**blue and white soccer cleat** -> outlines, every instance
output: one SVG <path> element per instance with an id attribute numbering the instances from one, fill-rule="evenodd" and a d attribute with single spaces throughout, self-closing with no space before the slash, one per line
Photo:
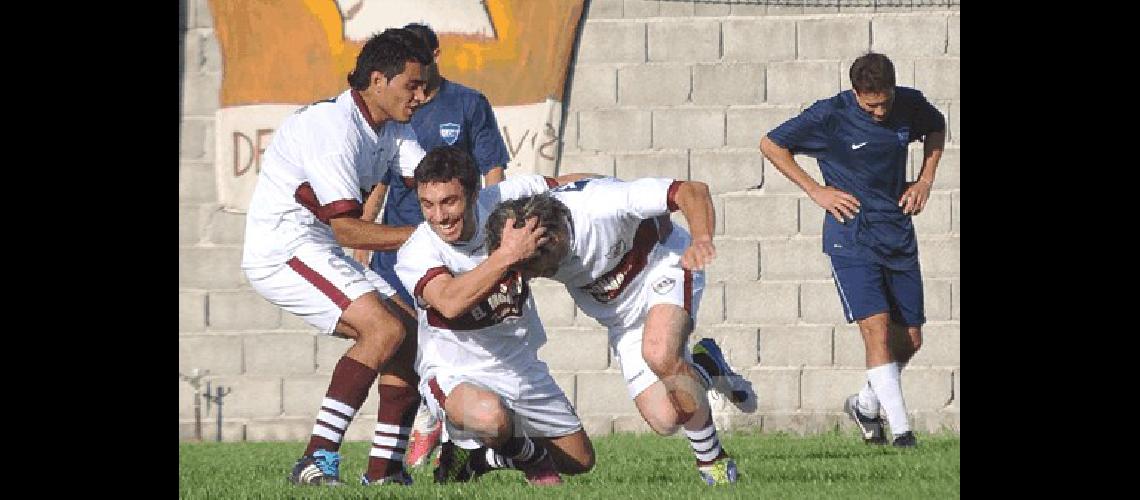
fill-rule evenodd
<path id="1" fill-rule="evenodd" d="M 303 457 L 297 461 L 288 477 L 289 481 L 296 485 L 320 485 L 337 486 L 341 484 L 339 476 L 339 468 L 340 458 L 339 453 L 327 451 L 323 449 L 317 449 L 311 454 Z"/>
<path id="2" fill-rule="evenodd" d="M 733 371 L 725 359 L 721 350 L 714 340 L 710 338 L 703 338 L 692 347 L 693 361 L 711 378 L 707 381 L 712 389 L 722 394 L 740 410 L 745 413 L 752 413 L 756 411 L 758 406 L 758 397 L 751 382 Z"/>
<path id="3" fill-rule="evenodd" d="M 728 457 L 724 457 L 711 464 L 703 466 L 698 466 L 698 472 L 702 480 L 708 485 L 716 485 L 736 483 L 738 478 L 738 471 L 734 460 Z"/>

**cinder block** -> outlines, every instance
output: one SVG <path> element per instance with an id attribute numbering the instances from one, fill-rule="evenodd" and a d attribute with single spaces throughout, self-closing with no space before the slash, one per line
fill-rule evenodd
<path id="1" fill-rule="evenodd" d="M 220 86 L 221 74 L 202 73 L 192 74 L 187 73 L 183 78 L 182 113 L 184 117 L 212 117 L 219 107 L 220 99 Z"/>
<path id="2" fill-rule="evenodd" d="M 551 374 L 556 383 L 563 391 L 572 404 L 576 399 L 576 375 L 572 372 L 562 372 L 552 371 Z"/>
<path id="3" fill-rule="evenodd" d="M 834 328 L 833 339 L 834 350 L 833 348 L 834 365 L 838 367 L 848 367 L 866 369 L 866 354 L 865 347 L 859 327 L 855 324 L 837 323 Z"/>
<path id="4" fill-rule="evenodd" d="M 765 240 L 760 242 L 760 278 L 767 280 L 788 280 L 825 279 L 831 276 L 830 259 L 820 251 L 821 243 L 819 238 L 793 238 L 785 240 Z"/>
<path id="5" fill-rule="evenodd" d="M 283 381 L 283 415 L 293 417 L 304 417 L 308 419 L 314 419 L 328 390 L 332 378 L 328 375 L 304 375 L 287 377 Z M 309 420 L 310 428 L 313 422 Z"/>
<path id="6" fill-rule="evenodd" d="M 656 17 L 660 11 L 660 2 L 656 0 L 625 0 L 624 18 L 639 18 Z"/>
<path id="7" fill-rule="evenodd" d="M 646 177 L 661 177 L 685 180 L 689 180 L 689 158 L 687 152 L 659 152 L 655 151 L 649 153 L 627 154 L 615 155 L 616 165 L 616 176 L 621 179 L 630 180 Z"/>
<path id="8" fill-rule="evenodd" d="M 920 264 L 924 278 L 954 278 L 960 276 L 960 238 L 956 236 L 949 237 L 925 239 L 920 238 L 919 245 L 919 256 Z"/>
<path id="9" fill-rule="evenodd" d="M 640 63 L 646 61 L 646 28 L 644 23 L 629 22 L 599 21 L 587 20 L 582 32 L 576 64 L 593 63 Z"/>
<path id="10" fill-rule="evenodd" d="M 773 4 L 768 6 L 766 15 L 771 16 L 790 16 L 804 14 L 804 5 L 783 5 Z"/>
<path id="11" fill-rule="evenodd" d="M 279 326 L 281 310 L 260 296 L 257 292 L 250 290 L 235 290 L 229 291 L 218 290 L 210 292 L 210 304 L 208 322 L 209 327 L 213 330 L 275 329 Z"/>
<path id="12" fill-rule="evenodd" d="M 843 308 L 839 298 L 837 288 L 832 280 L 821 282 L 801 283 L 800 288 L 800 316 L 804 322 L 814 324 L 831 324 L 836 325 L 845 323 Z"/>
<path id="13" fill-rule="evenodd" d="M 923 342 L 921 348 L 909 361 L 907 371 L 912 367 L 934 366 L 945 367 L 955 367 L 960 365 L 961 359 L 960 326 L 956 324 L 928 324 L 922 327 Z"/>
<path id="14" fill-rule="evenodd" d="M 901 381 L 904 400 L 908 411 L 940 410 L 951 404 L 953 387 L 953 370 L 938 368 L 912 368 L 908 366 L 902 373 Z"/>
<path id="15" fill-rule="evenodd" d="M 587 435 L 592 438 L 596 438 L 600 436 L 608 436 L 613 434 L 613 417 L 606 415 L 594 415 L 592 416 L 580 416 L 579 418 Z"/>
<path id="16" fill-rule="evenodd" d="M 240 245 L 244 242 L 244 237 L 246 217 L 245 214 L 229 212 L 221 210 L 217 210 L 210 213 L 210 222 L 207 231 L 209 241 L 216 244 L 229 244 Z"/>
<path id="17" fill-rule="evenodd" d="M 689 102 L 692 85 L 692 70 L 688 64 L 666 63 L 651 63 L 642 65 L 623 67 L 617 70 L 617 82 L 618 102 L 624 106 L 658 106 L 683 104 Z"/>
<path id="18" fill-rule="evenodd" d="M 951 319 L 952 312 L 952 283 L 948 280 L 927 280 L 923 282 L 924 310 L 927 321 L 947 321 Z"/>
<path id="19" fill-rule="evenodd" d="M 758 411 L 785 411 L 798 409 L 800 405 L 800 388 L 801 368 L 786 368 L 760 367 L 738 372 L 751 381 L 758 396 Z"/>
<path id="20" fill-rule="evenodd" d="M 801 196 L 806 196 L 803 190 L 791 181 L 774 166 L 769 160 L 765 159 L 765 180 L 762 191 L 766 194 L 793 194 Z M 818 162 L 815 158 L 804 155 L 794 155 L 793 159 L 811 178 L 821 185 L 825 184 Z"/>
<path id="21" fill-rule="evenodd" d="M 559 168 L 559 174 L 562 175 L 573 173 L 590 173 L 610 176 L 614 176 L 614 159 L 611 155 L 605 154 L 581 153 L 564 153 L 561 158 L 561 162 Z"/>
<path id="22" fill-rule="evenodd" d="M 608 350 L 608 338 L 604 331 L 599 333 L 595 330 L 579 328 L 557 328 L 547 328 L 547 343 L 539 349 L 539 358 L 546 362 L 551 370 L 603 370 L 609 365 Z"/>
<path id="23" fill-rule="evenodd" d="M 947 135 L 947 142 L 955 145 L 960 146 L 960 101 L 956 100 L 949 103 L 949 112 L 946 118 L 949 131 Z"/>
<path id="24" fill-rule="evenodd" d="M 696 2 L 694 8 L 694 16 L 699 17 L 722 17 L 730 15 L 730 4 L 719 4 Z"/>
<path id="25" fill-rule="evenodd" d="M 693 87 L 692 100 L 695 105 L 742 105 L 759 104 L 765 102 L 765 68 L 763 64 L 749 63 L 719 63 L 717 64 L 698 64 L 693 67 Z"/>
<path id="26" fill-rule="evenodd" d="M 908 412 L 910 416 L 910 423 L 912 430 L 929 433 L 941 433 L 945 432 L 960 433 L 960 411 L 955 411 L 951 409 L 927 411 L 920 411 Z"/>
<path id="27" fill-rule="evenodd" d="M 240 442 L 246 440 L 245 429 L 245 423 L 232 421 L 223 419 L 222 428 L 222 442 Z M 207 421 L 204 420 L 201 425 L 202 442 L 215 442 L 217 439 L 217 420 L 212 418 Z M 180 419 L 179 424 L 179 442 L 194 441 L 194 423 L 192 418 L 184 421 Z"/>
<path id="28" fill-rule="evenodd" d="M 766 367 L 828 366 L 832 364 L 832 326 L 766 326 L 759 329 L 758 335 L 760 364 Z"/>
<path id="29" fill-rule="evenodd" d="M 725 198 L 726 219 L 725 223 L 726 235 L 741 237 L 770 237 L 791 236 L 798 231 L 798 205 L 797 198 L 792 196 L 775 196 L 750 193 L 745 195 L 729 196 Z"/>
<path id="30" fill-rule="evenodd" d="M 613 429 L 614 433 L 654 434 L 653 429 L 644 420 L 639 414 L 635 415 L 624 415 L 612 417 Z"/>
<path id="31" fill-rule="evenodd" d="M 582 65 L 575 68 L 571 84 L 570 103 L 576 109 L 588 109 L 613 105 L 617 102 L 616 90 L 617 86 L 617 73 L 615 68 L 611 66 Z"/>
<path id="32" fill-rule="evenodd" d="M 579 372 L 577 376 L 577 394 L 576 409 L 580 415 L 640 415 L 629 397 L 624 379 L 620 372 Z M 615 421 L 615 431 L 619 431 Z"/>
<path id="33" fill-rule="evenodd" d="M 797 315 L 797 307 L 798 303 L 797 292 L 798 285 L 794 283 L 735 282 L 726 284 L 725 298 L 727 321 L 731 323 L 742 323 L 770 325 L 777 325 L 795 322 Z"/>
<path id="34" fill-rule="evenodd" d="M 322 334 L 316 336 L 316 341 L 317 349 L 315 358 L 317 367 L 317 373 L 322 374 L 331 374 L 336 365 L 354 343 L 354 341 Z"/>
<path id="35" fill-rule="evenodd" d="M 194 27 L 199 28 L 211 29 L 214 27 L 213 16 L 208 5 L 208 0 L 190 0 L 193 4 L 193 8 L 195 12 L 193 16 Z"/>
<path id="36" fill-rule="evenodd" d="M 179 219 L 178 223 L 179 239 L 179 245 L 192 245 L 196 244 L 201 240 L 201 236 L 203 223 L 206 219 L 203 215 L 205 205 L 189 205 L 179 204 Z"/>
<path id="37" fill-rule="evenodd" d="M 312 431 L 314 423 L 314 418 L 275 418 L 271 419 L 252 419 L 246 423 L 246 439 L 252 442 L 283 441 L 308 441 Z"/>
<path id="38" fill-rule="evenodd" d="M 931 193 L 922 212 L 912 218 L 917 235 L 939 235 L 951 232 L 952 224 L 952 202 L 950 193 L 939 194 Z"/>
<path id="39" fill-rule="evenodd" d="M 209 336 L 179 336 L 179 373 L 191 373 L 193 369 L 209 370 L 210 375 L 236 375 L 242 373 L 242 339 L 238 336 L 207 335 Z"/>
<path id="40" fill-rule="evenodd" d="M 198 203 L 217 203 L 217 195 L 214 171 L 203 167 L 206 165 L 202 163 L 179 162 L 179 203 L 191 204 Z"/>
<path id="41" fill-rule="evenodd" d="M 319 331 L 319 329 L 305 322 L 301 317 L 282 310 L 281 317 L 280 329 L 307 333 L 323 335 L 323 332 Z"/>
<path id="42" fill-rule="evenodd" d="M 624 0 L 593 0 L 586 4 L 585 18 L 589 20 L 598 19 L 619 19 L 623 17 L 623 8 Z"/>
<path id="43" fill-rule="evenodd" d="M 947 16 L 940 14 L 935 15 L 907 16 L 874 16 L 871 20 L 871 49 L 875 52 L 882 53 L 893 59 L 897 57 L 921 57 L 940 56 L 945 54 L 947 43 Z"/>
<path id="44" fill-rule="evenodd" d="M 747 61 L 756 62 L 789 61 L 796 59 L 796 21 L 787 19 L 740 19 L 723 21 L 722 25 L 723 37 L 723 60 L 728 61 Z M 736 9 L 743 6 L 734 5 L 734 14 Z"/>
<path id="45" fill-rule="evenodd" d="M 772 62 L 767 65 L 767 102 L 775 104 L 798 104 L 811 103 L 831 96 L 839 92 L 840 86 L 837 70 L 838 61 L 795 61 L 791 62 Z"/>
<path id="46" fill-rule="evenodd" d="M 960 280 L 951 280 L 952 284 L 951 292 L 952 296 L 951 301 L 952 304 L 951 309 L 951 316 L 953 320 L 960 320 Z"/>
<path id="47" fill-rule="evenodd" d="M 376 411 L 376 405 L 366 401 L 364 408 L 371 408 L 372 413 L 367 415 L 359 414 L 352 421 L 347 428 L 343 438 L 343 442 L 361 442 L 359 441 L 371 442 L 375 434 L 375 429 L 377 424 Z M 374 392 L 370 399 L 376 397 Z"/>
<path id="48" fill-rule="evenodd" d="M 560 139 L 562 148 L 560 157 L 569 152 L 575 152 L 580 151 L 579 142 L 579 137 L 578 116 L 577 109 L 571 108 L 566 111 L 564 124 Z M 561 162 L 561 158 L 559 158 L 559 163 Z"/>
<path id="49" fill-rule="evenodd" d="M 297 334 L 247 335 L 244 339 L 245 369 L 247 373 L 259 375 L 287 375 L 312 374 L 315 370 L 315 341 L 313 335 Z"/>
<path id="50" fill-rule="evenodd" d="M 716 225 L 715 234 L 720 236 L 725 234 L 725 218 L 726 216 L 724 208 L 724 197 L 719 195 L 712 195 L 716 221 Z"/>
<path id="51" fill-rule="evenodd" d="M 797 58 L 802 59 L 828 59 L 855 58 L 867 52 L 870 46 L 870 19 L 855 17 L 851 18 L 839 17 L 820 19 L 806 19 L 797 21 Z"/>
<path id="52" fill-rule="evenodd" d="M 865 382 L 865 371 L 860 369 L 832 368 L 803 368 L 801 393 L 802 409 L 806 410 L 827 411 L 841 411 L 844 399 L 853 393 L 858 391 Z"/>
<path id="53" fill-rule="evenodd" d="M 579 146 L 584 150 L 625 151 L 648 149 L 651 144 L 651 125 L 654 120 L 649 110 L 622 109 L 622 110 L 579 111 Z"/>
<path id="54" fill-rule="evenodd" d="M 726 359 L 736 372 L 740 373 L 758 366 L 756 365 L 761 362 L 758 352 L 757 327 L 749 326 L 724 325 L 716 327 L 702 328 L 698 327 L 697 331 L 691 336 L 693 344 L 705 337 L 714 339 L 721 349 Z"/>
<path id="55" fill-rule="evenodd" d="M 720 23 L 715 21 L 695 20 L 680 20 L 655 23 L 648 23 L 647 28 L 649 61 L 669 61 L 689 63 L 707 61 L 716 61 L 720 59 Z"/>
<path id="56" fill-rule="evenodd" d="M 179 288 L 201 288 L 206 289 L 235 288 L 241 286 L 245 282 L 243 273 L 240 269 L 241 249 L 237 247 L 213 247 L 209 248 L 189 247 L 179 247 Z"/>
<path id="57" fill-rule="evenodd" d="M 826 211 L 807 196 L 798 199 L 799 221 L 799 234 L 807 236 L 821 236 Z"/>
<path id="58" fill-rule="evenodd" d="M 758 151 L 760 140 L 770 131 L 784 122 L 798 114 L 798 107 L 786 106 L 764 107 L 730 108 L 725 111 L 727 124 L 727 146 L 755 148 L 757 154 L 762 156 Z"/>
<path id="59" fill-rule="evenodd" d="M 215 379 L 212 382 L 215 391 L 218 386 L 231 391 L 223 398 L 223 419 L 236 418 L 256 418 L 277 417 L 281 415 L 282 407 L 281 378 L 273 377 L 232 376 Z M 210 418 L 216 418 L 217 405 L 211 407 Z"/>
<path id="60" fill-rule="evenodd" d="M 953 407 L 956 409 L 960 408 L 960 371 L 961 371 L 960 367 L 955 369 L 953 373 L 954 385 L 954 396 Z"/>
<path id="61" fill-rule="evenodd" d="M 952 15 L 947 18 L 948 24 L 948 35 L 947 54 L 956 56 L 960 55 L 960 15 Z"/>
<path id="62" fill-rule="evenodd" d="M 707 281 L 705 287 L 698 309 L 697 320 L 697 328 L 705 327 L 722 323 L 725 319 L 724 302 L 724 283 Z"/>
<path id="63" fill-rule="evenodd" d="M 186 381 L 180 378 L 178 390 L 179 392 L 179 419 L 192 419 L 194 414 L 195 397 L 201 397 L 200 393 L 196 394 L 193 387 Z M 200 400 L 200 412 L 205 412 L 205 400 Z M 204 391 L 204 385 L 202 385 L 200 390 Z M 186 375 L 192 375 L 192 368 L 190 373 Z"/>
<path id="64" fill-rule="evenodd" d="M 179 124 L 179 156 L 180 160 L 203 161 L 212 161 L 214 139 L 212 118 L 202 118 L 188 117 L 181 120 Z"/>
<path id="65" fill-rule="evenodd" d="M 746 239 L 715 238 L 714 243 L 717 250 L 717 257 L 706 269 L 706 280 L 711 283 L 724 281 L 737 282 L 751 282 L 757 280 L 759 276 L 759 246 L 756 240 Z"/>
<path id="66" fill-rule="evenodd" d="M 210 30 L 204 30 L 198 33 L 198 45 L 194 70 L 204 73 L 217 75 L 221 73 L 222 69 L 222 56 L 219 44 L 214 31 Z"/>
<path id="67" fill-rule="evenodd" d="M 956 147 L 946 147 L 940 159 L 935 175 L 933 190 L 940 191 L 956 189 L 960 189 L 960 148 Z M 920 148 L 912 152 L 912 160 L 915 165 L 921 166 L 923 157 L 923 152 Z M 917 174 L 911 176 L 912 180 L 917 177 Z"/>
<path id="68" fill-rule="evenodd" d="M 575 314 L 575 326 L 581 327 L 603 329 L 605 328 L 601 324 L 591 317 L 587 315 L 579 308 L 577 308 Z"/>
<path id="69" fill-rule="evenodd" d="M 677 17 L 690 18 L 695 15 L 694 3 L 690 1 L 685 1 L 669 0 L 671 1 L 661 2 L 659 16 L 664 17 Z"/>
<path id="70" fill-rule="evenodd" d="M 960 100 L 960 58 L 950 58 L 916 59 L 915 64 L 915 85 L 930 101 L 943 100 Z"/>
<path id="71" fill-rule="evenodd" d="M 575 306 L 573 301 L 563 285 L 549 280 L 543 280 L 543 283 L 531 282 L 530 289 L 537 309 L 542 322 L 545 327 L 569 326 L 573 323 Z"/>
<path id="72" fill-rule="evenodd" d="M 763 16 L 767 15 L 768 6 L 764 4 L 744 4 L 738 3 L 736 4 L 731 4 L 732 10 L 731 8 L 730 16 L 739 16 L 743 17 L 750 16 Z"/>
<path id="73" fill-rule="evenodd" d="M 738 414 L 733 413 L 723 414 L 718 414 L 714 412 L 714 422 L 717 428 L 718 432 L 739 432 L 750 434 L 757 434 L 762 432 L 762 428 L 763 414 L 759 413 L 745 414 L 742 413 Z"/>
<path id="74" fill-rule="evenodd" d="M 763 182 L 763 161 L 762 156 L 757 150 L 736 150 L 720 149 L 709 151 L 691 151 L 690 156 L 690 174 L 693 180 L 705 182 L 709 187 L 711 194 L 719 194 L 746 190 Z"/>
<path id="75" fill-rule="evenodd" d="M 724 146 L 725 124 L 724 112 L 719 109 L 675 108 L 652 111 L 652 143 L 654 148 L 713 148 Z"/>
<path id="76" fill-rule="evenodd" d="M 800 412 L 792 413 L 778 412 L 780 413 L 764 414 L 762 431 L 766 433 L 784 433 L 802 436 L 810 436 L 833 432 L 838 429 L 840 418 L 838 414 Z"/>
<path id="77" fill-rule="evenodd" d="M 201 332 L 205 330 L 206 322 L 206 303 L 207 297 L 206 292 L 193 290 L 179 290 L 179 333 Z"/>

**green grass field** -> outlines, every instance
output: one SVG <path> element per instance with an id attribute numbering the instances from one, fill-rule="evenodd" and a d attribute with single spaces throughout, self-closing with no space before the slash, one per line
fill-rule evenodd
<path id="1" fill-rule="evenodd" d="M 527 497 L 560 498 L 775 498 L 785 499 L 862 498 L 960 498 L 960 437 L 952 434 L 918 434 L 919 449 L 905 450 L 865 445 L 854 435 L 833 433 L 809 437 L 735 432 L 722 435 L 722 441 L 737 461 L 742 478 L 733 486 L 708 487 L 699 481 L 686 440 L 675 437 L 663 438 L 653 435 L 616 434 L 593 439 L 598 460 L 593 471 L 580 476 L 564 476 L 565 485 L 540 489 L 528 486 L 519 471 L 496 471 L 471 484 L 433 485 L 429 466 L 411 470 L 417 483 L 410 487 L 386 486 L 365 488 L 357 483 L 366 463 L 369 442 L 347 442 L 342 448 L 341 478 L 349 484 L 338 488 L 294 487 L 284 479 L 305 444 L 299 443 L 179 443 L 180 498 L 515 498 Z"/>

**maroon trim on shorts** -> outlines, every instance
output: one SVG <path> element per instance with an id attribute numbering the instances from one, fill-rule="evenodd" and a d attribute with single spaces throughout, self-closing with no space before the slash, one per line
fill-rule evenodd
<path id="1" fill-rule="evenodd" d="M 693 279 L 691 270 L 685 269 L 684 272 L 684 308 L 691 318 L 693 316 L 692 305 L 692 283 Z M 692 318 L 695 322 L 695 317 Z"/>
<path id="2" fill-rule="evenodd" d="M 317 288 L 343 311 L 350 305 L 352 301 L 330 282 L 311 268 L 294 256 L 286 263 L 303 278 Z"/>

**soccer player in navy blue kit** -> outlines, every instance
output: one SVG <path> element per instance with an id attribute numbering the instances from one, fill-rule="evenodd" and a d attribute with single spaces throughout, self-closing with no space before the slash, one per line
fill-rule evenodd
<path id="1" fill-rule="evenodd" d="M 823 251 L 830 257 L 834 279 L 847 321 L 858 323 L 866 349 L 867 383 L 860 392 L 846 399 L 844 409 L 860 428 L 866 443 L 886 444 L 880 408 L 894 436 L 893 446 L 910 447 L 917 445 L 909 424 L 900 384 L 900 371 L 921 345 L 921 327 L 925 320 L 917 242 L 911 216 L 921 212 L 929 197 L 945 141 L 945 117 L 916 89 L 896 86 L 894 65 L 884 54 L 868 53 L 855 60 L 850 69 L 852 89 L 820 101 L 767 133 L 760 141 L 761 152 L 781 173 L 802 189 L 815 203 L 826 210 L 822 235 Z M 909 142 L 923 140 L 923 163 L 916 182 L 905 181 Z M 826 186 L 821 186 L 794 161 L 793 153 L 817 158 Z M 892 353 L 888 332 L 892 321 L 906 327 L 906 341 Z"/>
<path id="2" fill-rule="evenodd" d="M 432 53 L 433 63 L 424 67 L 426 101 L 418 107 L 411 122 L 419 144 L 427 153 L 439 146 L 457 146 L 473 157 L 483 177 L 484 186 L 491 186 L 503 180 L 506 165 L 510 158 L 488 99 L 478 91 L 443 78 L 439 71 L 438 61 L 440 53 L 438 38 L 429 26 L 413 23 L 403 28 L 419 36 Z M 382 224 L 407 228 L 405 238 L 424 220 L 412 179 L 390 173 L 385 175 L 363 207 L 363 219 L 375 221 L 384 200 Z M 422 405 L 417 427 L 413 429 L 406 458 L 409 465 L 421 466 L 440 441 L 441 425 Z M 354 257 L 392 284 L 403 301 L 411 307 L 415 304 L 393 270 L 398 256 L 396 251 L 373 251 L 369 262 L 368 251 L 354 251 Z"/>

